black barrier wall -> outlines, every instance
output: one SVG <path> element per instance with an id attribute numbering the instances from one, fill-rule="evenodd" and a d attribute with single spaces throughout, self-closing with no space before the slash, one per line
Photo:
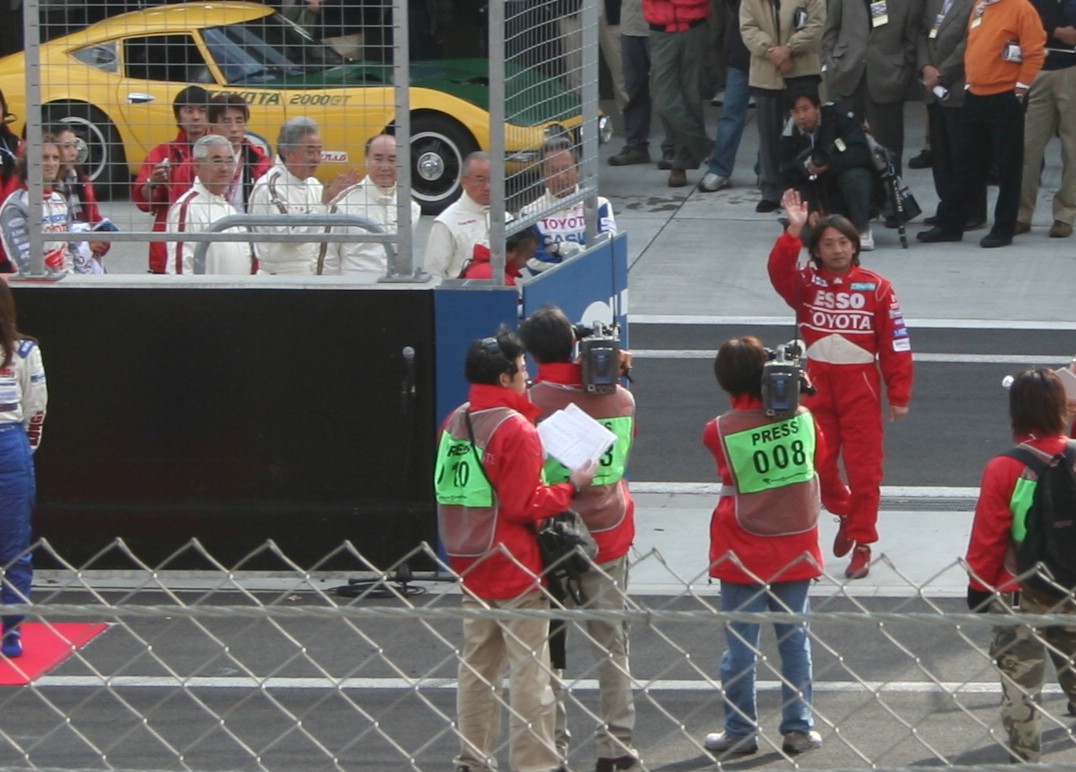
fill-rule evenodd
<path id="1" fill-rule="evenodd" d="M 38 495 L 34 536 L 47 538 L 68 561 L 81 567 L 115 537 L 123 537 L 141 559 L 154 566 L 195 536 L 217 560 L 230 566 L 270 538 L 303 567 L 356 568 L 353 559 L 317 563 L 346 539 L 383 568 L 424 540 L 434 544 L 436 532 L 431 484 L 435 437 L 432 292 L 373 288 L 342 290 L 64 287 L 60 286 L 15 286 L 20 328 L 40 339 L 51 393 L 43 443 L 37 455 Z M 112 552 L 93 561 L 93 568 L 131 568 L 131 562 Z M 242 567 L 269 571 L 281 564 L 265 556 Z M 404 348 L 412 347 L 415 390 L 411 390 Z M 198 569 L 206 564 L 188 556 L 169 566 Z"/>

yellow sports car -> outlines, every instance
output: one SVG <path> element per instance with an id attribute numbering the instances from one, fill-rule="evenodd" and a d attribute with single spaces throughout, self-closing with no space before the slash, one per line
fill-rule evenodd
<path id="1" fill-rule="evenodd" d="M 123 192 L 151 148 L 177 134 L 171 102 L 184 86 L 198 83 L 211 92 L 232 91 L 242 94 L 250 105 L 249 133 L 270 146 L 284 120 L 302 115 L 316 119 L 321 127 L 324 152 L 319 175 L 328 180 L 345 169 L 362 167 L 366 139 L 394 125 L 395 115 L 392 65 L 343 59 L 308 36 L 301 28 L 261 4 L 237 2 L 208 2 L 196 4 L 164 5 L 117 16 L 40 46 L 40 86 L 45 124 L 71 123 L 88 145 L 88 167 L 102 194 Z M 412 189 L 426 213 L 437 213 L 458 196 L 461 160 L 470 152 L 490 147 L 488 63 L 481 59 L 412 62 L 410 96 Z M 581 130 L 580 100 L 541 72 L 510 66 L 506 80 L 505 165 L 511 173 L 533 163 L 543 142 L 550 136 Z M 27 70 L 24 53 L 0 59 L 0 87 L 19 120 L 12 130 L 20 130 L 26 117 Z M 602 116 L 598 134 L 604 141 L 612 129 Z"/>

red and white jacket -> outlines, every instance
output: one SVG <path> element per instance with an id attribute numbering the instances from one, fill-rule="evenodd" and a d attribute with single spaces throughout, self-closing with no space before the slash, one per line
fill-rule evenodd
<path id="1" fill-rule="evenodd" d="M 184 130 L 180 130 L 174 140 L 157 145 L 148 154 L 133 185 L 131 199 L 142 211 L 151 212 L 154 217 L 153 231 L 161 232 L 166 230 L 169 207 L 189 186 L 189 181 L 179 181 L 178 172 L 191 153 L 191 144 Z M 166 242 L 152 241 L 149 246 L 149 270 L 153 273 L 166 273 L 167 251 Z M 169 162 L 169 184 L 149 186 L 149 178 L 155 168 L 167 158 Z"/>
<path id="2" fill-rule="evenodd" d="M 913 375 L 913 364 L 909 336 L 897 298 L 889 280 L 858 265 L 842 276 L 832 275 L 809 260 L 804 266 L 797 265 L 802 246 L 800 238 L 784 233 L 777 240 L 770 254 L 768 268 L 772 286 L 796 313 L 800 333 L 805 341 L 810 365 L 873 365 L 877 361 L 887 387 L 889 404 L 903 407 L 909 404 Z"/>
<path id="3" fill-rule="evenodd" d="M 211 224 L 224 217 L 238 214 L 237 210 L 225 197 L 211 193 L 196 177 L 192 188 L 180 196 L 170 209 L 167 223 L 169 231 L 181 233 L 197 233 L 207 231 Z M 205 274 L 251 275 L 254 270 L 254 258 L 249 242 L 215 241 L 208 246 L 205 262 Z M 193 258 L 198 242 L 183 240 L 167 243 L 168 259 L 164 271 L 169 274 L 193 274 Z M 228 231 L 242 231 L 236 227 Z"/>

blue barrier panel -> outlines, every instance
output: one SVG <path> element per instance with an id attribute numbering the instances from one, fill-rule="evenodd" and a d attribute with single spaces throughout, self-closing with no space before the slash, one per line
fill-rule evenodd
<path id="1" fill-rule="evenodd" d="M 619 234 L 611 240 L 603 241 L 579 257 L 551 268 L 526 284 L 523 291 L 523 316 L 528 315 L 546 304 L 558 305 L 573 321 L 588 324 L 598 321 L 607 324 L 615 317 L 621 328 L 621 344 L 628 347 L 628 291 L 627 234 Z"/>
<path id="2" fill-rule="evenodd" d="M 436 407 L 438 426 L 451 411 L 467 399 L 468 385 L 463 374 L 467 346 L 474 339 L 489 336 L 504 322 L 515 330 L 518 319 L 518 293 L 513 287 L 487 287 L 483 288 L 441 288 L 434 290 L 434 317 L 436 381 Z"/>

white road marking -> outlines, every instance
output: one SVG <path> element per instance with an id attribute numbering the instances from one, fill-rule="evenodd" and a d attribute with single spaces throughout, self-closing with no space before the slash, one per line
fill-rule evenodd
<path id="1" fill-rule="evenodd" d="M 969 354 L 947 353 L 923 353 L 913 352 L 914 361 L 918 363 L 993 364 L 1040 365 L 1044 363 L 1051 363 L 1057 366 L 1063 366 L 1072 360 L 1072 353 L 1049 355 L 1014 354 Z M 631 348 L 634 359 L 679 359 L 692 360 L 699 359 L 712 360 L 718 351 L 711 349 L 637 349 Z"/>
<path id="2" fill-rule="evenodd" d="M 33 688 L 123 688 L 248 689 L 301 690 L 305 689 L 419 691 L 455 690 L 458 682 L 451 678 L 406 680 L 398 678 L 345 678 L 337 680 L 327 678 L 249 677 L 202 677 L 180 678 L 165 676 L 121 676 L 106 678 L 91 676 L 43 676 L 32 683 Z M 814 692 L 841 693 L 871 692 L 877 694 L 914 694 L 935 693 L 958 694 L 1000 694 L 999 682 L 867 681 L 834 681 L 816 680 L 813 685 Z M 655 692 L 684 692 L 717 691 L 719 682 L 700 679 L 664 679 L 652 681 L 637 681 L 636 691 Z M 566 688 L 571 691 L 598 691 L 598 682 L 594 678 L 566 681 Z M 757 690 L 765 692 L 780 691 L 780 681 L 757 681 Z M 1043 691 L 1048 694 L 1061 694 L 1061 688 L 1055 684 L 1046 684 Z"/>

